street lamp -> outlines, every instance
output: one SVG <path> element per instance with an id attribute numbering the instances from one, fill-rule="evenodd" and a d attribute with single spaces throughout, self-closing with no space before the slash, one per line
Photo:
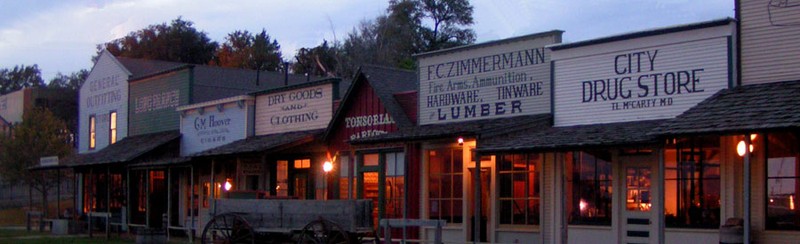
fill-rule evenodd
<path id="1" fill-rule="evenodd" d="M 326 200 L 328 199 L 327 184 L 328 184 L 327 180 L 327 176 L 329 172 L 333 169 L 333 166 L 331 162 L 329 161 L 325 161 L 323 165 L 324 176 L 323 183 L 323 189 L 324 199 Z"/>

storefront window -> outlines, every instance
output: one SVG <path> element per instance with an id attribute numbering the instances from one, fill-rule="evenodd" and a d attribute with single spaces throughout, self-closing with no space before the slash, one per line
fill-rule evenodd
<path id="1" fill-rule="evenodd" d="M 665 221 L 667 227 L 688 228 L 718 228 L 720 224 L 720 154 L 718 137 L 697 137 L 677 140 L 674 146 L 667 146 L 665 156 Z"/>
<path id="2" fill-rule="evenodd" d="M 586 225 L 611 225 L 612 213 L 612 177 L 611 154 L 605 151 L 599 151 L 595 152 L 588 152 L 566 153 L 567 175 L 567 199 L 568 203 L 567 210 L 569 214 L 568 220 L 569 224 Z"/>
<path id="3" fill-rule="evenodd" d="M 499 194 L 500 216 L 500 224 L 529 225 L 539 225 L 540 187 L 540 174 L 541 160 L 539 154 L 515 154 L 513 155 L 503 155 L 496 157 L 499 159 L 498 166 L 498 182 L 500 190 Z"/>
<path id="4" fill-rule="evenodd" d="M 349 156 L 340 156 L 338 164 L 339 166 L 339 199 L 351 199 L 350 190 L 351 187 L 355 186 L 354 181 L 350 176 L 352 171 L 352 175 L 356 175 L 351 168 L 350 164 L 350 160 Z M 356 167 L 352 167 L 353 169 Z"/>
<path id="5" fill-rule="evenodd" d="M 445 220 L 449 223 L 462 223 L 463 219 L 463 157 L 461 149 L 441 148 L 443 149 L 427 150 L 429 176 L 428 181 L 429 185 L 428 189 L 429 199 L 428 214 L 430 219 L 441 219 Z"/>
<path id="6" fill-rule="evenodd" d="M 114 144 L 117 140 L 117 111 L 113 111 L 109 113 L 109 144 Z"/>
<path id="7" fill-rule="evenodd" d="M 800 168 L 798 165 L 800 154 L 800 146 L 797 133 L 777 133 L 767 135 L 767 197 L 767 214 L 766 225 L 767 229 L 778 230 L 800 230 L 800 207 L 797 200 L 800 190 Z"/>
<path id="8" fill-rule="evenodd" d="M 405 194 L 405 176 L 404 178 L 405 170 L 405 154 L 401 152 L 396 153 L 386 153 L 385 158 L 386 162 L 385 167 L 385 188 L 386 190 L 385 195 L 386 197 L 385 218 L 403 218 L 403 210 Z"/>

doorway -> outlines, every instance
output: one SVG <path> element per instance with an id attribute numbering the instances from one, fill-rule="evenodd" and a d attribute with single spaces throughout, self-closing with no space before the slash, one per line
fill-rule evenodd
<path id="1" fill-rule="evenodd" d="M 481 167 L 480 172 L 481 186 L 481 193 L 480 198 L 481 202 L 480 217 L 480 221 L 478 224 L 480 225 L 479 242 L 488 242 L 488 231 L 490 216 L 491 190 L 490 186 L 491 178 L 491 167 Z M 468 241 L 474 241 L 475 233 L 475 209 L 474 205 L 476 198 L 475 190 L 470 190 L 468 194 L 470 199 L 467 203 L 469 211 L 469 232 Z M 476 169 L 475 167 L 469 168 L 470 176 L 470 189 L 475 189 L 474 180 Z M 489 164 L 487 163 L 483 165 Z"/>
<path id="2" fill-rule="evenodd" d="M 658 187 L 652 183 L 657 183 L 655 162 L 652 157 L 638 156 L 628 157 L 622 156 L 620 168 L 622 177 L 621 182 L 622 186 L 621 197 L 620 196 L 622 214 L 621 219 L 621 243 L 653 243 L 658 241 L 658 237 L 656 221 L 656 216 L 659 212 L 656 207 L 661 205 L 654 203 L 658 192 Z"/>

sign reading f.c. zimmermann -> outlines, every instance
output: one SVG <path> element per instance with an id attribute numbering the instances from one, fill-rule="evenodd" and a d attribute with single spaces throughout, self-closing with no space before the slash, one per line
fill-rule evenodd
<path id="1" fill-rule="evenodd" d="M 419 124 L 445 123 L 533 114 L 548 113 L 550 109 L 550 63 L 549 50 L 543 46 L 560 42 L 561 31 L 550 32 L 464 47 L 448 51 L 419 55 Z"/>

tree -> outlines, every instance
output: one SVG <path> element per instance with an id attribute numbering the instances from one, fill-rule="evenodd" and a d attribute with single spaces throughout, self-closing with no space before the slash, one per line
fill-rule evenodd
<path id="1" fill-rule="evenodd" d="M 272 71 L 278 71 L 282 69 L 283 58 L 277 40 L 272 40 L 263 28 L 259 34 L 253 35 L 247 31 L 242 31 L 238 30 L 228 34 L 225 43 L 216 51 L 216 55 L 210 64 L 225 67 L 263 70 Z"/>
<path id="2" fill-rule="evenodd" d="M 49 84 L 46 86 L 49 88 L 64 88 L 68 89 L 72 91 L 79 91 L 81 86 L 88 76 L 89 72 L 85 69 L 80 70 L 67 75 L 65 75 L 59 72 L 54 78 L 50 80 Z"/>
<path id="3" fill-rule="evenodd" d="M 312 76 L 326 76 L 330 77 L 343 75 L 339 72 L 343 71 L 339 67 L 339 59 L 337 49 L 335 46 L 328 45 L 328 41 L 324 39 L 323 43 L 316 47 L 312 48 L 301 48 L 295 57 L 295 61 L 292 65 L 292 71 L 296 74 L 306 74 Z"/>
<path id="4" fill-rule="evenodd" d="M 41 157 L 50 156 L 66 157 L 72 153 L 72 148 L 69 142 L 69 135 L 65 123 L 52 114 L 49 110 L 42 108 L 34 108 L 24 113 L 22 122 L 13 128 L 12 138 L 0 137 L 0 175 L 9 182 L 26 183 L 42 195 L 43 210 L 46 216 L 48 191 L 57 184 L 55 172 L 50 171 L 30 171 L 29 168 L 37 165 Z"/>
<path id="5" fill-rule="evenodd" d="M 423 40 L 423 47 L 422 51 L 431 51 L 469 44 L 475 42 L 475 34 L 473 30 L 465 27 L 474 24 L 472 17 L 473 8 L 467 0 L 421 0 L 420 5 L 423 15 L 433 22 L 433 27 L 421 26 L 421 32 Z"/>
<path id="6" fill-rule="evenodd" d="M 193 27 L 193 22 L 184 20 L 180 16 L 169 24 L 165 23 L 155 25 L 151 25 L 144 29 L 133 32 L 122 38 L 103 44 L 98 45 L 98 50 L 97 55 L 93 58 L 94 62 L 104 48 L 116 56 L 135 58 L 170 61 L 197 64 L 206 64 L 214 58 L 214 53 L 217 47 L 217 43 L 210 40 L 205 32 L 199 31 Z"/>
<path id="7" fill-rule="evenodd" d="M 475 39 L 474 31 L 466 26 L 473 24 L 472 14 L 474 9 L 467 0 L 391 0 L 386 14 L 378 17 L 371 21 L 364 21 L 349 34 L 341 48 L 344 70 L 352 70 L 365 63 L 384 65 L 407 69 L 415 69 L 415 64 L 412 54 L 433 51 L 468 44 L 474 43 Z M 425 24 L 432 23 L 432 27 Z"/>
<path id="8" fill-rule="evenodd" d="M 12 69 L 0 69 L 0 95 L 2 95 L 16 91 L 28 87 L 44 87 L 44 82 L 41 76 L 41 72 L 37 64 L 31 66 L 21 65 L 16 66 Z"/>

